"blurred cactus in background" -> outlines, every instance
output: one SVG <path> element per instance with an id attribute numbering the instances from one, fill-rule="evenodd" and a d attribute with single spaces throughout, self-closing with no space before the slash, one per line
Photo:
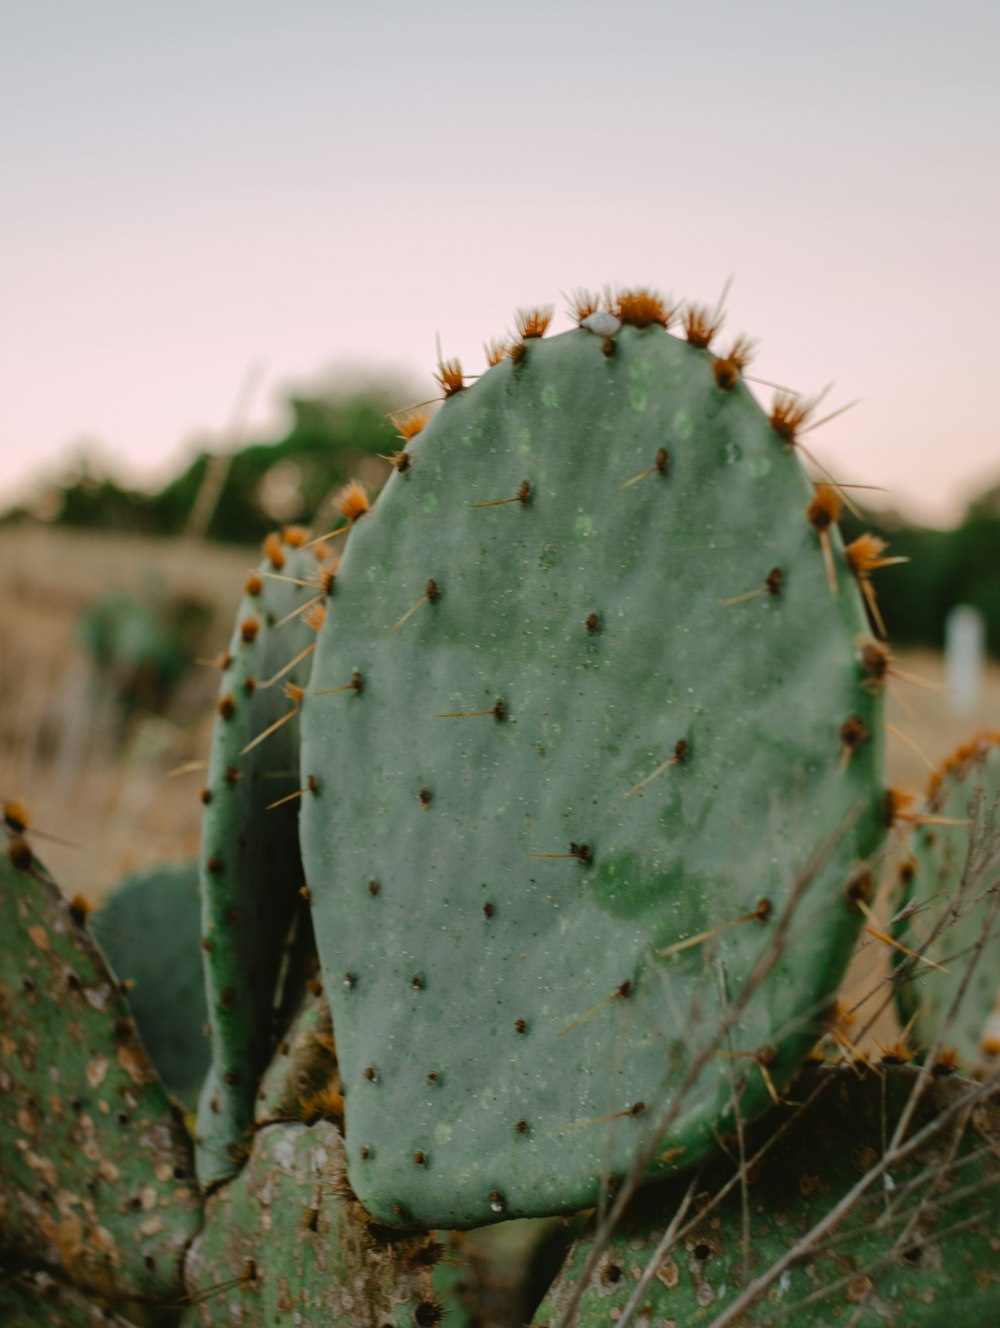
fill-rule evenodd
<path id="1" fill-rule="evenodd" d="M 154 493 L 120 485 L 113 476 L 100 472 L 107 463 L 89 458 L 62 486 L 48 492 L 43 509 L 46 519 L 57 525 L 111 532 L 180 535 L 185 533 L 216 458 L 225 462 L 218 493 L 214 495 L 206 526 L 196 533 L 212 540 L 246 545 L 260 541 L 276 522 L 311 520 L 319 513 L 327 497 L 354 476 L 377 488 L 390 471 L 383 457 L 394 449 L 395 431 L 386 414 L 416 389 L 384 376 L 360 382 L 346 379 L 322 393 L 291 395 L 286 404 L 292 421 L 284 439 L 247 443 L 239 439 L 230 453 L 199 443 L 197 454 L 183 470 Z M 5 515 L 7 521 L 24 519 L 27 510 L 19 508 Z"/>
<path id="2" fill-rule="evenodd" d="M 162 713 L 199 650 L 212 614 L 208 605 L 193 597 L 169 596 L 153 573 L 146 576 L 140 593 L 114 590 L 88 609 L 78 623 L 79 637 L 93 662 L 96 686 L 115 696 L 123 725 L 138 711 Z"/>

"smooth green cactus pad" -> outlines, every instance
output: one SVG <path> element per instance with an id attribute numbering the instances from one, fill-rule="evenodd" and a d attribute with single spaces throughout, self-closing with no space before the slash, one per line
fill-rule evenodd
<path id="1" fill-rule="evenodd" d="M 1000 1167 L 995 1150 L 1000 1133 L 1000 1102 L 982 1086 L 956 1079 L 930 1079 L 890 1166 L 884 1165 L 895 1126 L 917 1079 L 912 1066 L 858 1074 L 847 1067 L 806 1072 L 793 1086 L 794 1097 L 807 1105 L 779 1107 L 746 1136 L 747 1181 L 741 1186 L 738 1169 L 721 1157 L 701 1174 L 686 1203 L 687 1177 L 656 1186 L 638 1199 L 596 1259 L 593 1230 L 577 1243 L 533 1322 L 556 1328 L 579 1296 L 572 1322 L 580 1328 L 623 1324 L 775 1324 L 795 1328 L 824 1328 L 839 1323 L 871 1328 L 954 1324 L 988 1328 L 1000 1321 L 1000 1269 L 995 1252 L 1000 1217 Z M 908 1153 L 909 1142 L 922 1137 L 921 1145 Z"/>
<path id="2" fill-rule="evenodd" d="M 621 325 L 610 314 L 598 328 L 525 341 L 467 390 L 455 365 L 441 366 L 448 398 L 436 418 L 410 442 L 373 510 L 355 520 L 315 659 L 301 770 L 318 778 L 320 794 L 302 807 L 302 848 L 343 1076 L 350 1178 L 362 1201 L 385 1223 L 463 1226 L 585 1207 L 646 1148 L 652 1174 L 697 1161 L 731 1125 L 734 1092 L 746 1118 L 763 1110 L 817 1036 L 817 1018 L 844 969 L 860 917 L 848 886 L 883 836 L 879 680 L 866 670 L 866 616 L 835 531 L 836 494 L 807 482 L 794 447 L 802 406 L 785 400 L 769 420 L 740 379 L 738 355 L 723 359 L 652 326 Z"/>
<path id="3" fill-rule="evenodd" d="M 902 866 L 896 938 L 921 957 L 897 958 L 894 977 L 901 1021 L 909 1030 L 910 1041 L 920 1053 L 935 1047 L 949 1062 L 971 1070 L 983 1057 L 1000 1051 L 987 1035 L 987 1024 L 997 1002 L 1000 979 L 1000 823 L 1000 734 L 984 734 L 963 745 L 948 759 L 933 780 L 927 804 L 927 823 L 915 825 L 910 844 L 911 856 Z"/>
<path id="4" fill-rule="evenodd" d="M 246 1152 L 258 1079 L 269 1060 L 274 1041 L 272 1022 L 276 984 L 296 910 L 303 911 L 303 878 L 297 839 L 299 711 L 316 633 L 302 610 L 311 603 L 318 610 L 326 597 L 326 584 L 312 549 L 303 547 L 297 533 L 291 542 L 271 536 L 259 571 L 250 575 L 225 663 L 204 799 L 201 869 L 204 967 L 213 1060 L 198 1103 L 197 1160 L 199 1178 L 206 1184 L 234 1173 Z"/>
<path id="5" fill-rule="evenodd" d="M 181 1293 L 181 1255 L 200 1223 L 201 1196 L 194 1182 L 190 1142 L 139 1038 L 130 1008 L 89 933 L 82 906 L 68 904 L 20 837 L 0 860 L 0 1178 L 0 1249 L 30 1267 L 50 1269 L 85 1291 L 121 1302 L 130 1298 L 164 1300 Z"/>
<path id="6" fill-rule="evenodd" d="M 90 917 L 91 928 L 118 980 L 130 982 L 129 1002 L 143 1042 L 166 1086 L 191 1110 L 194 1106 L 209 1063 L 209 1045 L 204 1033 L 206 1006 L 200 945 L 201 915 L 198 869 L 196 862 L 181 862 L 148 869 L 129 877 L 102 901 L 100 909 Z"/>

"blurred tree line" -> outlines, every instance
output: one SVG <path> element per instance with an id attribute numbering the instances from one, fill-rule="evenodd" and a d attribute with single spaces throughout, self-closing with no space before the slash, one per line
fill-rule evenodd
<path id="1" fill-rule="evenodd" d="M 180 536 L 192 532 L 191 519 L 207 484 L 220 483 L 204 533 L 209 539 L 242 544 L 255 544 L 277 524 L 331 519 L 330 497 L 351 478 L 360 477 L 376 490 L 390 471 L 385 458 L 400 444 L 387 413 L 408 398 L 406 386 L 374 383 L 359 389 L 290 397 L 292 424 L 284 439 L 243 446 L 221 460 L 207 449 L 199 452 L 183 472 L 154 494 L 122 487 L 110 478 L 84 474 L 62 487 L 48 518 L 59 524 L 112 531 Z M 984 614 L 989 653 L 1000 658 L 1000 484 L 971 502 L 959 527 L 944 531 L 918 527 L 890 514 L 867 513 L 859 520 L 845 513 L 842 525 L 845 542 L 867 529 L 889 541 L 889 553 L 908 557 L 910 562 L 875 574 L 875 585 L 893 643 L 941 648 L 947 612 L 958 602 L 975 606 Z M 26 515 L 21 511 L 9 513 L 5 520 Z"/>
<path id="2" fill-rule="evenodd" d="M 889 554 L 909 557 L 909 563 L 875 573 L 875 583 L 890 639 L 894 644 L 942 648 L 945 618 L 955 604 L 968 604 L 978 609 L 985 619 L 987 650 L 1000 659 L 1000 485 L 986 491 L 969 504 L 963 519 L 955 529 L 944 531 L 918 527 L 884 514 L 865 514 L 860 521 L 846 513 L 841 523 L 845 540 L 850 540 L 863 531 L 870 531 L 889 541 Z"/>
<path id="3" fill-rule="evenodd" d="M 400 388 L 375 384 L 355 391 L 289 398 L 293 424 L 282 440 L 249 444 L 225 455 L 201 449 L 182 472 L 156 493 L 123 487 L 110 477 L 84 472 L 62 486 L 47 516 L 55 524 L 117 532 L 177 536 L 188 533 L 191 517 L 208 482 L 221 481 L 204 533 L 209 540 L 254 545 L 279 523 L 309 523 L 331 495 L 351 478 L 359 477 L 375 488 L 383 482 L 390 468 L 377 457 L 390 455 L 400 444 L 386 412 L 401 405 Z M 26 515 L 23 509 L 7 514 L 5 521 Z"/>

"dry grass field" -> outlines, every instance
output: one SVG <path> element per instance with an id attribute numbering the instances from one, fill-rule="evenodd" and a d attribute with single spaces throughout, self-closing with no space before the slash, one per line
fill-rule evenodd
<path id="1" fill-rule="evenodd" d="M 96 900 L 127 872 L 163 861 L 189 858 L 198 852 L 199 775 L 170 776 L 174 768 L 206 757 L 217 676 L 210 668 L 191 668 L 165 715 L 138 714 L 121 739 L 114 700 L 101 686 L 77 632 L 82 613 L 113 589 L 141 593 L 144 582 L 155 573 L 167 594 L 181 594 L 202 601 L 211 613 L 205 635 L 205 655 L 215 655 L 226 643 L 246 572 L 256 559 L 254 553 L 171 541 L 91 534 L 32 526 L 0 530 L 0 796 L 26 804 L 42 843 L 47 864 L 65 888 Z"/>
<path id="2" fill-rule="evenodd" d="M 122 741 L 117 736 L 113 701 L 100 690 L 88 657 L 76 635 L 82 613 L 114 588 L 136 592 L 154 571 L 168 593 L 197 597 L 209 611 L 203 653 L 211 658 L 225 647 L 247 570 L 257 559 L 253 552 L 183 542 L 91 534 L 27 525 L 0 530 L 0 797 L 22 801 L 31 813 L 48 866 L 66 890 L 97 900 L 127 873 L 156 863 L 193 857 L 198 848 L 201 776 L 198 770 L 171 773 L 206 758 L 218 675 L 208 667 L 192 667 L 164 715 L 135 715 Z M 896 732 L 888 735 L 889 782 L 919 794 L 927 782 L 928 769 L 977 728 L 1000 728 L 1000 666 L 990 664 L 977 713 L 958 717 L 943 686 L 943 658 L 931 652 L 904 652 L 897 656 L 898 669 L 928 680 L 931 688 L 894 680 L 889 692 L 888 721 Z M 870 938 L 860 945 L 848 983 L 848 1000 L 879 993 L 859 1011 L 859 1026 L 884 1002 L 887 948 Z M 894 1024 L 888 1009 L 872 1025 L 867 1039 L 892 1040 Z"/>

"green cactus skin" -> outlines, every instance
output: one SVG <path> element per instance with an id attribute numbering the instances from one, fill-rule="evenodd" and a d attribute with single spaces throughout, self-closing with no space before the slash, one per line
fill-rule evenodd
<path id="1" fill-rule="evenodd" d="M 87 1328 L 134 1328 L 126 1320 L 72 1288 L 43 1274 L 21 1274 L 0 1282 L 0 1321 L 9 1328 Z"/>
<path id="2" fill-rule="evenodd" d="M 432 1292 L 433 1242 L 427 1237 L 402 1237 L 377 1226 L 352 1196 L 343 1171 L 343 1142 L 335 1125 L 322 1120 L 314 1125 L 271 1125 L 258 1131 L 249 1160 L 239 1175 L 208 1198 L 204 1229 L 192 1245 L 186 1264 L 189 1298 L 195 1303 L 185 1318 L 185 1326 L 242 1324 L 247 1328 L 284 1323 L 343 1325 L 347 1328 L 381 1328 L 385 1325 L 435 1325 L 441 1314 Z"/>
<path id="3" fill-rule="evenodd" d="M 942 968 L 936 969 L 910 957 L 894 956 L 894 979 L 901 1024 L 910 1029 L 909 1042 L 921 1053 L 936 1046 L 956 1064 L 971 1071 L 992 1048 L 984 1042 L 984 1030 L 997 1000 L 1000 969 L 1000 898 L 995 889 L 1000 873 L 1000 734 L 985 734 L 959 748 L 934 779 L 926 808 L 930 814 L 960 821 L 971 818 L 971 825 L 916 824 L 910 842 L 910 857 L 901 870 L 898 910 L 907 910 L 895 929 L 897 940 Z M 955 1016 L 948 1018 L 984 932 L 987 936 Z"/>
<path id="4" fill-rule="evenodd" d="M 201 912 L 198 863 L 182 862 L 149 869 L 126 878 L 90 917 L 91 929 L 118 980 L 130 982 L 129 1001 L 143 1042 L 166 1087 L 192 1111 L 209 1063 L 209 1044 L 203 1033 L 207 1015 L 200 944 Z"/>
<path id="5" fill-rule="evenodd" d="M 862 662 L 866 619 L 835 528 L 829 534 L 838 595 L 831 594 L 818 535 L 804 513 L 814 494 L 791 447 L 739 381 L 718 386 L 716 357 L 657 328 L 623 327 L 613 341 L 581 329 L 538 342 L 449 397 L 350 537 L 313 668 L 314 697 L 303 733 L 303 770 L 318 775 L 324 796 L 303 806 L 301 838 L 325 983 L 330 994 L 344 1085 L 350 1180 L 365 1205 L 386 1224 L 460 1227 L 593 1205 L 605 1174 L 625 1174 L 676 1086 L 719 1028 L 721 1005 L 736 999 L 774 931 L 798 874 L 814 872 L 794 919 L 785 952 L 721 1049 L 742 1053 L 742 1114 L 761 1112 L 818 1035 L 816 1016 L 841 977 L 861 917 L 844 888 L 883 837 L 880 697 Z M 731 1124 L 730 1060 L 713 1055 L 675 1120 L 652 1172 L 697 1162 Z M 737 920 L 712 941 L 658 957 L 660 951 Z"/>
<path id="6" fill-rule="evenodd" d="M 299 892 L 304 885 L 297 836 L 298 798 L 268 811 L 270 805 L 298 790 L 298 718 L 289 721 L 247 752 L 247 746 L 298 704 L 283 691 L 286 683 L 304 689 L 311 669 L 308 655 L 270 687 L 264 685 L 315 642 L 315 633 L 302 614 L 282 623 L 289 614 L 321 593 L 314 551 L 284 543 L 274 537 L 269 540 L 259 574 L 252 574 L 239 611 L 221 687 L 206 788 L 200 865 L 202 893 L 202 946 L 213 1059 L 199 1100 L 196 1160 L 200 1180 L 207 1185 L 234 1173 L 245 1154 L 259 1076 L 267 1065 L 273 1045 L 272 1011 L 285 943 L 296 910 L 304 908 Z"/>
<path id="7" fill-rule="evenodd" d="M 931 1328 L 960 1322 L 973 1328 L 992 1328 L 1000 1319 L 1000 1268 L 995 1251 L 1000 1215 L 1000 1168 L 995 1151 L 1000 1125 L 1000 1103 L 995 1096 L 975 1108 L 967 1125 L 956 1115 L 929 1142 L 891 1169 L 891 1187 L 873 1184 L 826 1242 L 786 1270 L 738 1322 L 821 1328 L 850 1323 L 860 1328 Z M 747 1192 L 749 1219 L 748 1270 L 743 1265 L 742 1195 L 739 1183 L 700 1222 L 684 1223 L 681 1241 L 664 1255 L 633 1316 L 633 1324 L 710 1325 L 750 1280 L 761 1276 L 841 1200 L 879 1158 L 917 1075 L 910 1066 L 859 1077 L 852 1067 L 805 1072 L 792 1088 L 795 1099 L 810 1102 L 806 1109 L 780 1107 L 746 1135 L 748 1158 L 783 1124 L 792 1126 L 752 1170 Z M 639 1196 L 613 1237 L 580 1300 L 574 1325 L 590 1328 L 619 1320 L 686 1190 L 686 1178 L 659 1185 Z M 560 1323 L 594 1242 L 592 1233 L 577 1243 L 533 1322 L 551 1328 Z M 928 1083 L 908 1137 L 977 1086 L 950 1078 Z M 734 1173 L 720 1160 L 699 1176 L 693 1217 Z M 952 1167 L 947 1166 L 958 1122 L 965 1129 Z M 899 1250 L 892 1251 L 923 1201 L 927 1204 Z M 818 1297 L 810 1306 L 798 1303 L 812 1294 Z"/>
<path id="8" fill-rule="evenodd" d="M 130 1008 L 91 937 L 81 910 L 68 905 L 21 840 L 14 840 L 10 856 L 0 857 L 0 1028 L 0 1247 L 14 1256 L 15 1265 L 49 1268 L 89 1293 L 121 1302 L 130 1298 L 162 1302 L 181 1292 L 181 1254 L 200 1224 L 201 1196 L 194 1182 L 190 1142 L 138 1036 Z"/>

